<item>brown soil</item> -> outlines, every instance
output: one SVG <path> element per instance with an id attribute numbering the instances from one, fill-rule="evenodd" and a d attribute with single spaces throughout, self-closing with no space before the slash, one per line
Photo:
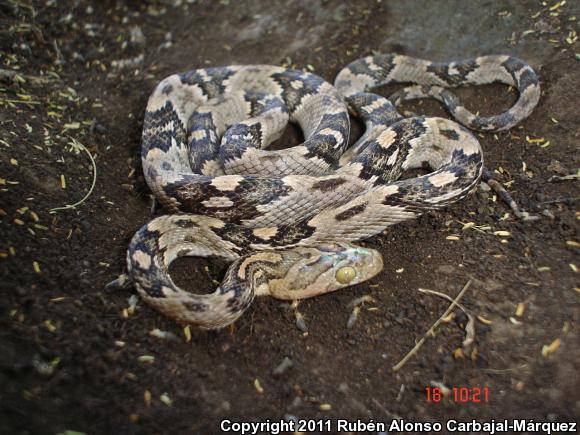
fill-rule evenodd
<path id="1" fill-rule="evenodd" d="M 572 174 L 578 170 L 579 112 L 579 63 L 575 1 L 552 9 L 530 0 L 502 6 L 493 2 L 399 2 L 261 1 L 35 2 L 8 0 L 0 3 L 0 177 L 0 274 L 0 434 L 57 434 L 69 429 L 92 434 L 123 433 L 218 433 L 220 420 L 274 421 L 283 418 L 346 418 L 389 422 L 398 417 L 411 421 L 522 418 L 551 421 L 572 421 L 580 415 L 578 372 L 578 242 L 577 181 L 549 182 L 550 177 Z M 541 77 L 543 97 L 534 113 L 513 131 L 480 135 L 488 165 L 525 209 L 542 216 L 538 222 L 519 222 L 504 204 L 482 189 L 454 207 L 392 228 L 366 243 L 384 253 L 386 269 L 368 284 L 302 302 L 299 307 L 307 322 L 308 334 L 297 329 L 292 313 L 274 299 L 259 299 L 232 328 L 217 332 L 192 331 L 191 342 L 186 342 L 182 328 L 142 303 L 128 312 L 130 291 L 106 291 L 104 286 L 124 270 L 124 252 L 133 233 L 151 218 L 149 192 L 141 174 L 139 152 L 142 118 L 148 94 L 159 80 L 174 72 L 203 66 L 242 63 L 286 64 L 312 70 L 331 81 L 345 64 L 375 50 L 441 60 L 507 52 L 529 60 Z M 442 324 L 398 373 L 391 370 L 448 307 L 448 301 L 417 291 L 425 287 L 455 296 L 470 278 L 473 282 L 461 302 L 477 319 L 475 348 L 463 356 L 456 354 L 464 338 L 465 315 L 456 310 L 454 320 Z M 177 281 L 191 290 L 211 289 L 220 272 L 212 263 L 185 259 L 174 268 Z M 489 403 L 455 403 L 451 396 L 438 403 L 427 403 L 425 387 L 438 383 L 452 387 L 489 387 Z M 502 86 L 460 92 L 469 107 L 493 114 L 510 104 L 512 96 Z M 74 141 L 83 144 L 95 158 L 98 178 L 92 195 L 76 209 L 50 213 L 50 209 L 79 201 L 92 185 L 92 163 Z M 345 326 L 351 312 L 349 301 L 367 294 L 377 301 L 364 306 L 353 329 Z M 405 107 L 420 113 L 445 115 L 434 102 Z M 114 62 L 143 54 L 144 61 L 131 67 L 115 67 Z M 177 340 L 155 338 L 148 333 L 155 328 L 174 334 Z M 272 374 L 286 356 L 294 365 L 283 373 Z M 461 230 L 468 221 L 485 228 Z M 143 362 L 141 356 L 154 356 L 154 362 Z M 508 230 L 508 238 L 493 234 Z M 146 42 L 134 30 L 138 25 Z"/>

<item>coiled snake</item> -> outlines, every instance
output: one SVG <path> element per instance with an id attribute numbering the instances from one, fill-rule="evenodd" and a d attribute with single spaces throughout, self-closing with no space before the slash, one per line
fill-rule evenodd
<path id="1" fill-rule="evenodd" d="M 382 232 L 385 227 L 450 204 L 466 196 L 479 181 L 484 166 L 480 144 L 466 128 L 485 131 L 506 130 L 528 116 L 539 100 L 540 90 L 536 74 L 524 61 L 508 56 L 485 56 L 460 62 L 437 63 L 391 54 L 371 56 L 351 63 L 339 73 L 333 86 L 314 74 L 274 66 L 256 65 L 199 69 L 167 77 L 155 89 L 148 102 L 143 129 L 142 160 L 145 179 L 156 197 L 171 214 L 154 218 L 134 235 L 127 252 L 128 273 L 113 283 L 133 282 L 143 299 L 158 310 L 180 322 L 208 329 L 222 328 L 238 318 L 258 294 L 284 299 L 301 299 L 325 293 L 370 279 L 384 267 L 379 252 L 350 244 Z M 223 257 L 232 263 L 215 293 L 198 295 L 184 291 L 174 284 L 168 272 L 169 264 L 179 256 Z M 498 115 L 485 118 L 469 112 L 447 88 L 455 86 L 501 82 L 517 88 L 520 97 L 510 109 Z M 430 97 L 440 100 L 459 123 L 436 117 L 402 117 L 393 106 L 402 100 Z M 280 135 L 288 121 L 298 123 L 304 134 L 305 142 L 289 149 L 270 151 L 265 148 Z M 390 82 L 415 83 L 387 99 L 365 91 Z M 347 150 L 349 131 L 349 112 L 365 121 L 365 134 Z M 427 165 L 433 170 L 424 176 L 399 180 L 402 172 Z"/>

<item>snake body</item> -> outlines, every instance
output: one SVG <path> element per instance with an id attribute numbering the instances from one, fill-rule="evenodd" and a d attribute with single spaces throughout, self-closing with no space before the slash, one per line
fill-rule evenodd
<path id="1" fill-rule="evenodd" d="M 393 105 L 408 99 L 431 97 L 441 101 L 455 119 L 473 130 L 505 130 L 529 115 L 539 98 L 539 83 L 533 70 L 524 61 L 506 56 L 486 56 L 464 61 L 440 64 L 398 55 L 377 55 L 354 61 L 339 73 L 333 86 L 314 74 L 267 65 L 234 66 L 203 69 L 173 75 L 160 82 L 149 99 L 143 127 L 142 160 L 145 179 L 156 197 L 172 214 L 156 217 L 134 235 L 127 253 L 128 276 L 146 302 L 177 321 L 209 329 L 223 328 L 239 317 L 257 295 L 267 294 L 282 299 L 302 299 L 368 280 L 383 268 L 380 253 L 351 244 L 381 232 L 388 226 L 450 204 L 466 196 L 478 182 L 483 168 L 483 157 L 479 143 L 468 129 L 453 121 L 435 117 L 403 118 Z M 223 257 L 232 263 L 217 291 L 202 296 L 181 290 L 167 273 L 170 263 L 179 256 Z M 454 86 L 489 83 L 498 81 L 517 88 L 520 97 L 512 107 L 502 114 L 486 118 L 470 113 L 447 88 Z M 280 135 L 288 121 L 298 123 L 304 132 L 305 142 L 289 149 L 272 151 L 265 148 Z M 365 134 L 348 149 L 349 113 L 364 120 Z M 388 99 L 366 91 L 391 82 L 414 82 Z M 404 171 L 429 166 L 433 172 L 415 178 L 399 179 Z"/>

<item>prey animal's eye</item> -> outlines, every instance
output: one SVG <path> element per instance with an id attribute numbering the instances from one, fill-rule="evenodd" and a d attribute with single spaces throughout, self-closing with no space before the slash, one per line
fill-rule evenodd
<path id="1" fill-rule="evenodd" d="M 335 276 L 337 281 L 342 284 L 347 284 L 351 282 L 356 276 L 356 270 L 352 267 L 348 266 L 338 269 Z"/>

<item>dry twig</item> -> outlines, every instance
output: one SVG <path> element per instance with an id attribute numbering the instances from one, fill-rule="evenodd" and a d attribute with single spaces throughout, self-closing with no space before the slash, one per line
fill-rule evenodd
<path id="1" fill-rule="evenodd" d="M 475 321 L 472 315 L 466 310 L 464 306 L 456 302 L 456 306 L 464 312 L 468 319 L 468 321 L 465 327 L 466 336 L 462 344 L 463 349 L 466 350 L 474 342 L 475 338 Z M 432 294 L 443 298 L 451 302 L 453 302 L 452 298 L 446 294 L 428 289 L 424 289 L 420 288 L 419 291 L 423 293 Z"/>
<path id="2" fill-rule="evenodd" d="M 401 369 L 406 363 L 422 346 L 428 336 L 433 334 L 434 331 L 444 318 L 457 306 L 458 306 L 458 302 L 470 286 L 472 282 L 471 278 L 465 285 L 446 310 L 424 335 L 416 344 L 411 351 L 404 356 L 392 369 L 395 372 Z"/>

